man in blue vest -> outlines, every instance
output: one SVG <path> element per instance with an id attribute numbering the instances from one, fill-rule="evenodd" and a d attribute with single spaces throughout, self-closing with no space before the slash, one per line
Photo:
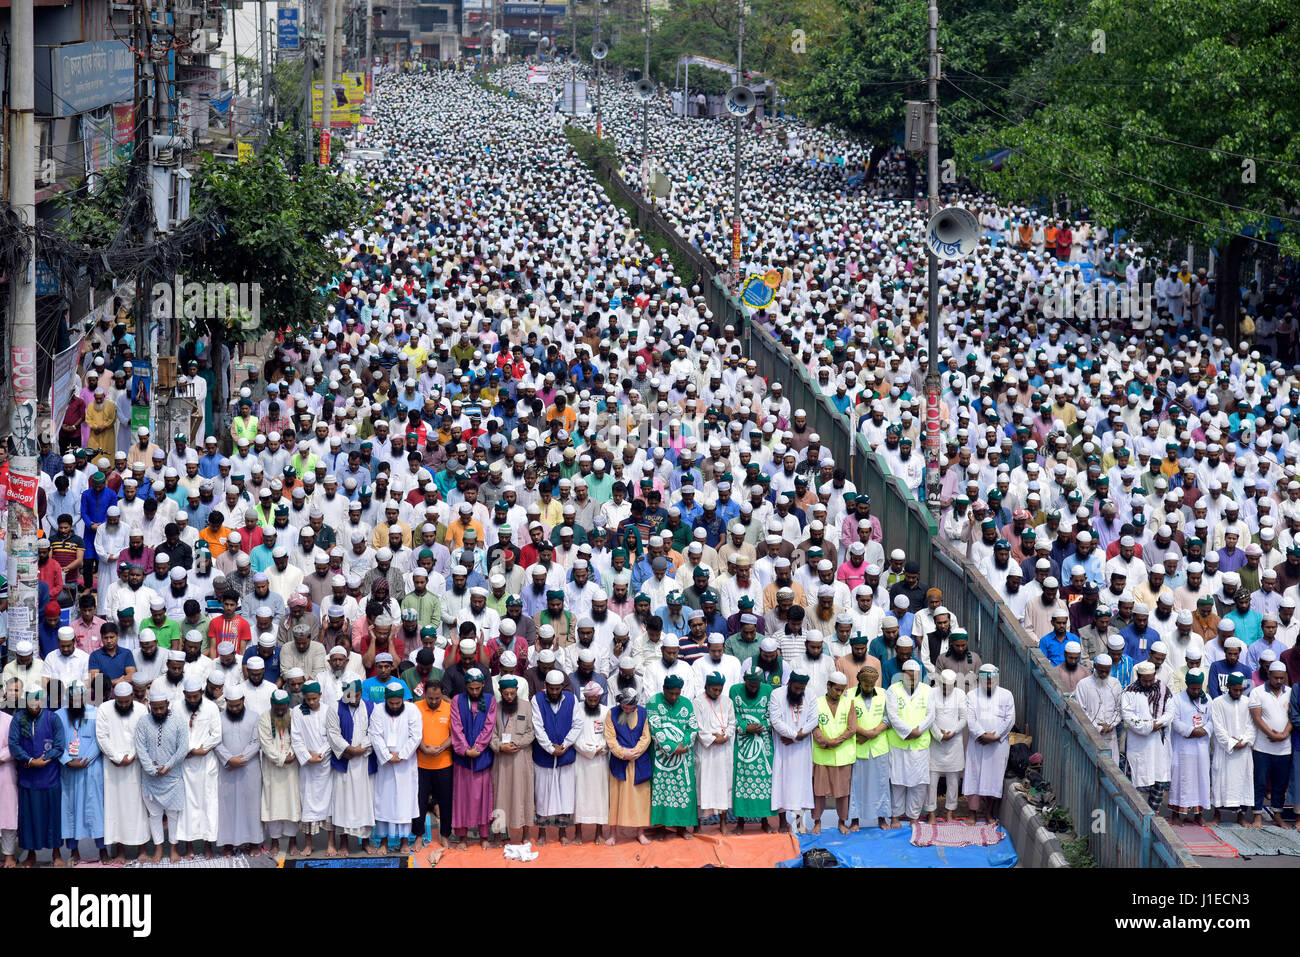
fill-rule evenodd
<path id="1" fill-rule="evenodd" d="M 568 680 L 562 671 L 553 668 L 545 677 L 545 694 L 535 701 L 533 709 L 534 742 L 533 746 L 535 805 L 539 847 L 547 842 L 548 830 L 557 830 L 561 844 L 568 844 L 567 828 L 572 826 L 576 797 L 576 753 L 574 746 L 583 729 L 582 716 L 574 694 L 567 689 Z"/>

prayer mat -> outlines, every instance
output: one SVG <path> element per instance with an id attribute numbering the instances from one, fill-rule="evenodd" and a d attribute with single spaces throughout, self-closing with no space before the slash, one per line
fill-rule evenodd
<path id="1" fill-rule="evenodd" d="M 919 822 L 913 825 L 911 843 L 917 847 L 988 847 L 999 843 L 1006 834 L 997 825 L 947 821 L 934 824 Z"/>
<path id="2" fill-rule="evenodd" d="M 1237 850 L 1243 857 L 1280 855 L 1293 856 L 1300 856 L 1300 843 L 1294 831 L 1268 826 L 1257 829 L 1244 827 L 1234 824 L 1220 824 L 1211 828 L 1217 835 Z"/>
<path id="3" fill-rule="evenodd" d="M 124 865 L 127 868 L 142 868 L 146 869 L 161 868 L 192 869 L 247 869 L 255 866 L 250 858 L 243 855 L 234 855 L 227 858 L 220 857 L 173 862 L 165 858 L 157 863 L 132 861 Z"/>
<path id="4" fill-rule="evenodd" d="M 694 868 L 713 867 L 736 868 L 771 868 L 800 853 L 795 835 L 754 833 L 721 835 L 703 832 L 688 840 L 674 835 L 666 838 L 650 832 L 651 844 L 643 845 L 624 835 L 614 847 L 589 842 L 580 846 L 549 843 L 544 846 L 532 845 L 539 857 L 529 862 L 506 861 L 501 845 L 484 850 L 477 846 L 445 850 L 436 868 L 528 868 L 549 867 L 572 868 Z M 428 868 L 427 849 L 414 856 L 414 868 Z"/>
<path id="5" fill-rule="evenodd" d="M 1193 856 L 1199 856 L 1221 858 L 1236 858 L 1240 856 L 1237 850 L 1231 845 L 1225 842 L 1208 826 L 1192 824 L 1182 824 L 1172 827 L 1175 833 Z"/>
<path id="6" fill-rule="evenodd" d="M 834 855 L 842 868 L 872 867 L 883 868 L 1014 868 L 1019 860 L 1011 840 L 1005 840 L 988 847 L 917 847 L 912 844 L 910 829 L 902 827 L 888 830 L 873 828 L 846 835 L 840 834 L 837 828 L 824 828 L 821 834 L 799 836 L 800 853 L 816 847 L 823 847 Z M 784 868 L 802 868 L 802 856 L 794 856 L 776 866 Z"/>
<path id="7" fill-rule="evenodd" d="M 413 867 L 412 856 L 408 855 L 353 857 L 318 857 L 285 859 L 280 866 L 284 869 L 358 868 L 381 869 L 403 869 Z"/>

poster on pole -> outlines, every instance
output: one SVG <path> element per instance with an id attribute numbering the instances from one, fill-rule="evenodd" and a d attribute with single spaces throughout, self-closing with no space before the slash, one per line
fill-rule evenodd
<path id="1" fill-rule="evenodd" d="M 78 336 L 75 343 L 53 357 L 53 365 L 50 403 L 52 416 L 51 421 L 60 424 L 70 400 L 77 364 L 81 354 L 84 336 Z"/>

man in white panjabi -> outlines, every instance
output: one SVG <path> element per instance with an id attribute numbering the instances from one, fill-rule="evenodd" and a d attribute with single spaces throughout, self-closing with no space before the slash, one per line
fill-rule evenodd
<path id="1" fill-rule="evenodd" d="M 1092 674 L 1080 681 L 1075 690 L 1075 699 L 1087 717 L 1104 740 L 1112 760 L 1117 764 L 1119 755 L 1116 729 L 1122 721 L 1121 695 L 1123 689 L 1115 678 L 1111 677 L 1112 659 L 1110 655 L 1103 653 L 1094 658 Z"/>
<path id="2" fill-rule="evenodd" d="M 333 797 L 331 848 L 326 851 L 331 856 L 341 849 L 346 855 L 350 836 L 358 839 L 358 849 L 365 847 L 374 825 L 374 778 L 371 773 L 371 745 L 369 733 L 370 706 L 361 701 L 362 680 L 348 676 L 340 686 L 341 699 L 329 706 L 326 715 L 326 726 L 331 752 L 331 766 Z"/>
<path id="3" fill-rule="evenodd" d="M 261 779 L 261 816 L 271 840 L 270 853 L 274 856 L 279 853 L 281 837 L 289 844 L 297 832 L 297 824 L 301 811 L 297 763 L 291 740 L 292 724 L 289 693 L 281 688 L 272 693 L 270 709 L 258 717 L 258 736 L 260 745 Z"/>
<path id="4" fill-rule="evenodd" d="M 769 696 L 768 713 L 774 742 L 771 808 L 779 814 L 779 831 L 789 833 L 789 813 L 795 814 L 797 833 L 807 833 L 807 819 L 815 803 L 812 783 L 813 767 L 813 732 L 818 726 L 818 712 L 815 700 L 810 700 L 807 694 L 809 675 L 792 670 L 784 688 L 775 688 Z"/>
<path id="5" fill-rule="evenodd" d="M 373 853 L 382 853 L 390 838 L 400 838 L 398 854 L 409 853 L 412 821 L 418 813 L 418 769 L 415 753 L 423 738 L 423 725 L 418 709 L 402 700 L 409 692 L 401 682 L 391 681 L 385 686 L 383 707 L 375 707 L 369 717 L 370 741 L 378 766 L 374 784 L 375 806 L 375 825 L 372 834 L 378 841 L 368 849 Z"/>
<path id="6" fill-rule="evenodd" d="M 320 684 L 314 680 L 303 685 L 303 704 L 292 710 L 291 729 L 291 743 L 298 767 L 301 809 L 298 848 L 301 856 L 311 856 L 311 838 L 322 829 L 328 833 L 327 851 L 334 849 L 334 836 L 330 824 L 333 802 L 333 783 L 330 764 L 331 748 L 326 725 L 327 713 L 322 705 Z"/>
<path id="7" fill-rule="evenodd" d="M 1125 726 L 1128 732 L 1125 747 L 1130 780 L 1145 797 L 1152 811 L 1159 811 L 1171 778 L 1171 753 L 1168 729 L 1174 718 L 1168 690 L 1155 676 L 1156 666 L 1149 661 L 1143 661 L 1134 668 L 1135 680 L 1125 691 L 1121 700 Z"/>
<path id="8" fill-rule="evenodd" d="M 931 730 L 935 717 L 934 693 L 928 684 L 920 680 L 921 665 L 910 658 L 904 663 L 900 677 L 886 690 L 886 716 L 891 728 L 887 732 L 890 742 L 891 828 L 898 828 L 903 817 L 915 824 L 922 814 L 930 781 L 930 762 Z"/>
<path id="9" fill-rule="evenodd" d="M 574 745 L 577 756 L 575 763 L 575 799 L 574 810 L 575 844 L 583 844 L 583 825 L 594 825 L 594 840 L 598 842 L 604 838 L 607 845 L 612 834 L 605 835 L 609 813 L 609 777 L 608 747 L 605 736 L 605 718 L 608 710 L 600 705 L 605 690 L 593 680 L 581 687 L 582 699 L 581 713 L 582 730 Z"/>
<path id="10" fill-rule="evenodd" d="M 1174 824 L 1178 823 L 1180 814 L 1185 814 L 1192 823 L 1204 825 L 1203 810 L 1212 807 L 1211 782 L 1211 745 L 1213 730 L 1210 698 L 1204 693 L 1205 675 L 1200 669 L 1190 669 L 1186 676 L 1186 689 L 1175 697 L 1173 704 L 1175 715 L 1172 727 L 1172 780 L 1169 800 Z"/>
<path id="11" fill-rule="evenodd" d="M 140 861 L 147 858 L 145 847 L 150 839 L 148 815 L 144 805 L 139 766 L 135 751 L 134 737 L 137 723 L 148 715 L 146 705 L 133 699 L 133 687 L 130 682 L 120 681 L 114 686 L 114 699 L 98 707 L 96 722 L 96 740 L 104 759 L 104 834 L 106 849 L 118 844 L 116 860 L 125 861 L 127 847 L 139 847 Z"/>
<path id="12" fill-rule="evenodd" d="M 203 853 L 202 843 L 212 842 L 214 852 L 217 839 L 219 798 L 218 761 L 215 751 L 222 738 L 221 713 L 216 704 L 205 695 L 206 680 L 194 675 L 184 679 L 184 704 L 177 714 L 188 724 L 190 749 L 183 765 L 185 800 L 182 812 L 175 824 L 174 840 L 187 845 L 183 859 L 192 860 L 195 855 L 195 843 L 201 844 L 197 852 Z"/>
<path id="13" fill-rule="evenodd" d="M 701 819 L 717 814 L 719 818 L 719 833 L 726 834 L 726 815 L 732 804 L 733 772 L 736 726 L 737 721 L 733 701 L 727 693 L 727 680 L 721 672 L 714 671 L 705 675 L 702 680 L 704 690 L 693 702 L 694 711 L 699 727 L 695 748 L 698 800 Z"/>
<path id="14" fill-rule="evenodd" d="M 968 737 L 966 754 L 965 789 L 977 822 L 983 817 L 996 824 L 1010 748 L 1009 736 L 1015 721 L 1015 702 L 1010 690 L 999 688 L 999 670 L 992 664 L 984 663 L 979 670 L 976 689 L 967 699 L 967 725 Z"/>
<path id="15" fill-rule="evenodd" d="M 959 796 L 959 779 L 965 766 L 965 731 L 967 724 L 967 696 L 965 691 L 957 686 L 957 674 L 949 669 L 945 669 L 941 672 L 935 700 L 935 723 L 931 730 L 930 765 L 930 781 L 926 807 L 930 823 L 937 821 L 938 785 L 941 778 L 945 781 L 945 819 L 952 822 Z"/>
<path id="16" fill-rule="evenodd" d="M 1225 809 L 1236 808 L 1236 822 L 1243 826 L 1248 823 L 1247 810 L 1254 806 L 1254 773 L 1253 750 L 1257 729 L 1249 710 L 1249 698 L 1244 692 L 1245 678 L 1239 673 L 1228 674 L 1226 691 L 1211 702 L 1210 715 L 1212 729 L 1211 790 L 1214 809 L 1213 820 L 1223 822 Z"/>
<path id="17" fill-rule="evenodd" d="M 583 729 L 582 708 L 567 688 L 568 680 L 562 671 L 553 669 L 546 674 L 544 694 L 533 698 L 532 717 L 535 737 L 533 750 L 534 764 L 534 801 L 538 830 L 538 846 L 544 846 L 549 828 L 558 830 L 561 843 L 568 844 L 566 829 L 571 824 L 576 798 L 575 766 L 577 755 L 573 748 Z"/>

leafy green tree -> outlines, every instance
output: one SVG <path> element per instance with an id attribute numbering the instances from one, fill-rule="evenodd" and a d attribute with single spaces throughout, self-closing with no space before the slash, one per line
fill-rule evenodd
<path id="1" fill-rule="evenodd" d="M 1030 201 L 1048 195 L 1067 196 L 1090 209 L 1105 226 L 1127 228 L 1156 252 L 1194 240 L 1217 248 L 1218 316 L 1235 332 L 1242 260 L 1256 238 L 1277 245 L 1281 253 L 1297 254 L 1300 232 L 1292 210 L 1300 193 L 1300 100 L 1281 74 L 1300 46 L 1300 26 L 1293 4 L 1281 0 L 1224 0 L 1211 4 L 1189 4 L 1167 0 L 1131 5 L 1119 0 L 1090 0 L 1075 17 L 1057 16 L 1049 52 L 1013 80 L 977 79 L 952 70 L 947 93 L 975 106 L 1003 104 L 977 122 L 958 123 L 960 153 L 973 157 L 993 149 L 1011 149 L 1000 171 L 972 167 L 975 181 L 1011 199 Z"/>
<path id="2" fill-rule="evenodd" d="M 869 174 L 904 127 L 905 101 L 927 98 L 928 18 L 925 0 L 831 0 L 830 7 L 812 4 L 807 13 L 790 21 L 805 32 L 806 53 L 797 57 L 788 93 L 793 110 L 813 124 L 834 126 L 862 142 L 873 144 Z M 1010 76 L 1019 72 L 1046 48 L 1046 41 L 1036 34 L 1036 23 L 1043 14 L 1042 0 L 956 0 L 940 4 L 939 44 L 947 71 L 967 70 L 982 75 Z M 943 117 L 969 118 L 986 112 L 942 89 Z M 1001 94 L 993 97 L 993 106 L 1002 104 Z"/>

